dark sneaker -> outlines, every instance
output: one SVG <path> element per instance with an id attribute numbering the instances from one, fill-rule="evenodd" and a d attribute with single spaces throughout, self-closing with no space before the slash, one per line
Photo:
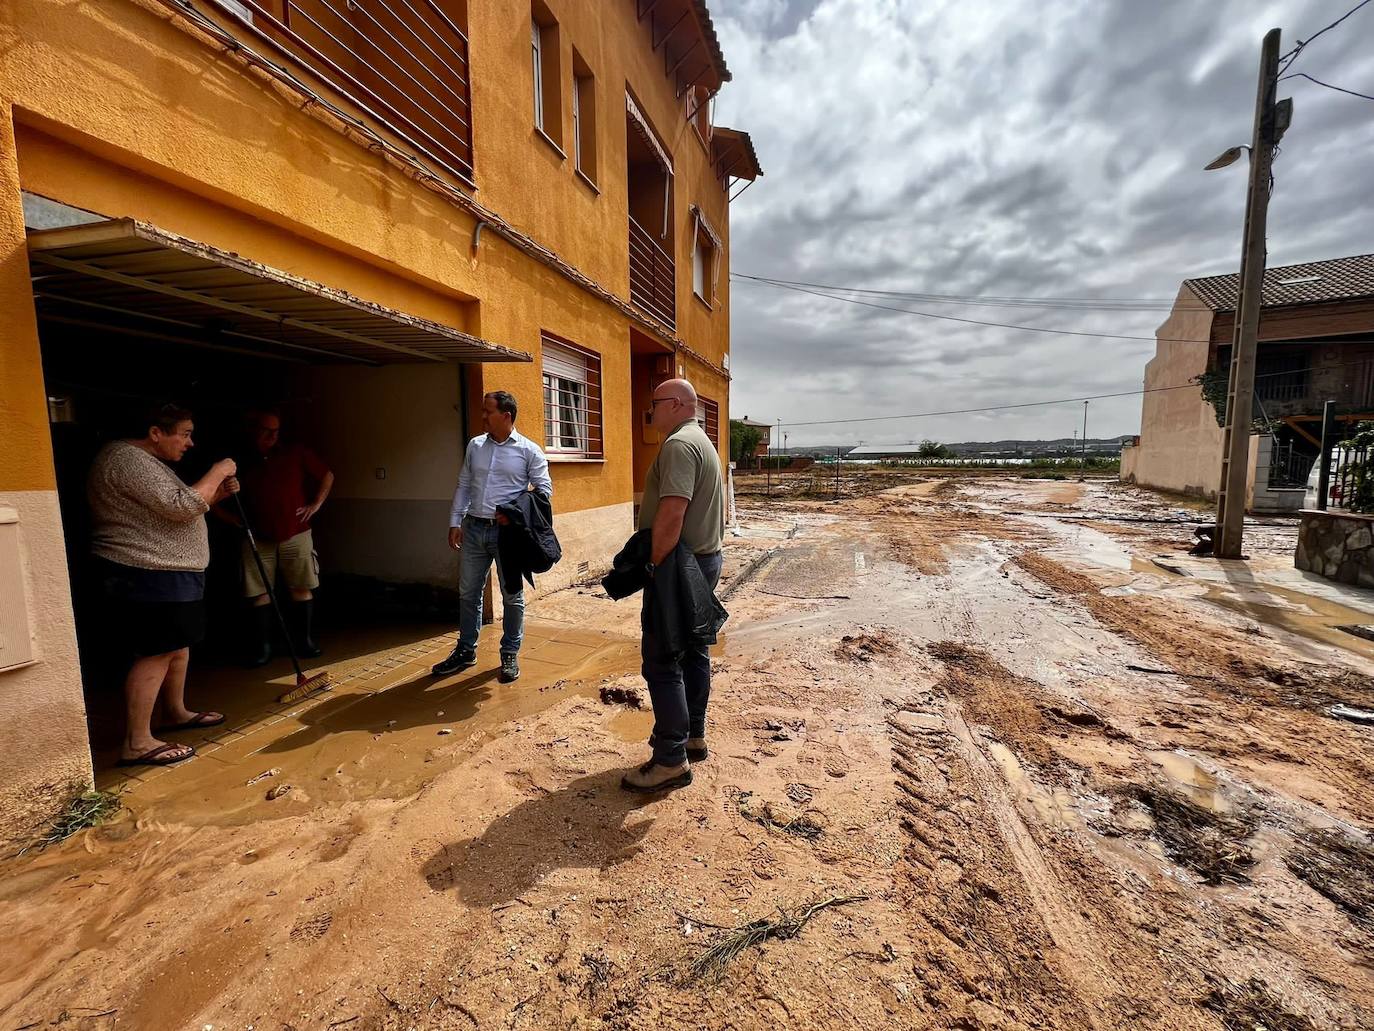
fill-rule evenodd
<path id="1" fill-rule="evenodd" d="M 622 777 L 621 785 L 625 790 L 642 793 L 652 793 L 672 790 L 688 786 L 692 783 L 692 773 L 689 764 L 685 762 L 675 767 L 663 766 L 651 760 Z"/>
<path id="2" fill-rule="evenodd" d="M 520 671 L 516 655 L 502 656 L 502 662 L 498 680 L 501 683 L 511 683 L 517 680 L 520 676 Z"/>
<path id="3" fill-rule="evenodd" d="M 469 668 L 476 664 L 476 655 L 474 650 L 465 649 L 459 644 L 448 657 L 432 667 L 431 674 L 437 676 L 443 676 Z"/>
<path id="4" fill-rule="evenodd" d="M 686 743 L 686 754 L 689 761 L 693 763 L 703 762 L 708 758 L 709 753 L 705 737 L 689 737 Z M 655 735 L 651 733 L 648 742 L 650 749 L 654 748 L 656 741 Z"/>

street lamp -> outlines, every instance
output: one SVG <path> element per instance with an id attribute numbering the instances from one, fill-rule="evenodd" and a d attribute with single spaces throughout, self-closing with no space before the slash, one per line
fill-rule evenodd
<path id="1" fill-rule="evenodd" d="M 1229 148 L 1204 166 L 1204 170 L 1217 170 L 1228 166 L 1236 162 L 1243 152 L 1249 152 L 1251 148 L 1247 145 L 1240 145 Z"/>

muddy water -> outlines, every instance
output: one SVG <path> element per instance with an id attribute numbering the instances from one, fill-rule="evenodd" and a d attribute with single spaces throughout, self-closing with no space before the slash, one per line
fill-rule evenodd
<path id="1" fill-rule="evenodd" d="M 987 743 L 987 748 L 1007 782 L 1019 799 L 1031 807 L 1044 825 L 1053 828 L 1080 828 L 1083 823 L 1075 800 L 1071 793 L 1059 786 L 1051 790 L 1040 786 L 1029 776 L 1013 751 L 1001 742 L 992 741 Z"/>
<path id="2" fill-rule="evenodd" d="M 1233 810 L 1233 804 L 1225 797 L 1218 778 L 1202 766 L 1198 760 L 1180 751 L 1157 751 L 1149 753 L 1151 757 L 1164 771 L 1172 782 L 1195 804 L 1214 813 L 1223 814 Z"/>
<path id="3" fill-rule="evenodd" d="M 299 813 L 314 805 L 406 796 L 495 736 L 521 730 L 520 722 L 572 697 L 597 698 L 600 680 L 636 668 L 639 642 L 614 638 L 595 647 L 579 636 L 578 640 L 538 642 L 522 660 L 524 675 L 515 685 L 498 684 L 495 661 L 479 661 L 477 672 L 446 679 L 429 676 L 428 663 L 442 656 L 438 654 L 399 667 L 377 691 L 340 691 L 311 708 L 200 757 L 189 764 L 143 784 L 134 784 L 125 797 L 126 806 L 142 820 L 171 824 L 230 826 Z M 292 790 L 273 801 L 266 798 L 268 791 L 286 783 Z M 247 781 L 273 768 L 281 772 L 250 786 Z"/>

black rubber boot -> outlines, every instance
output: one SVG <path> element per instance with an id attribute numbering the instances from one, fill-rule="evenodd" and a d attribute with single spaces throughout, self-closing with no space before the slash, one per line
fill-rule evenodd
<path id="1" fill-rule="evenodd" d="M 313 599 L 302 602 L 296 602 L 293 606 L 296 616 L 295 637 L 294 642 L 298 650 L 299 658 L 316 658 L 322 654 L 322 650 L 315 641 L 313 634 L 313 619 L 314 603 Z"/>
<path id="2" fill-rule="evenodd" d="M 275 628 L 275 621 L 270 605 L 252 607 L 248 616 L 249 631 L 251 638 L 248 651 L 245 657 L 245 665 L 250 668 L 260 667 L 268 663 L 273 657 L 273 639 Z"/>

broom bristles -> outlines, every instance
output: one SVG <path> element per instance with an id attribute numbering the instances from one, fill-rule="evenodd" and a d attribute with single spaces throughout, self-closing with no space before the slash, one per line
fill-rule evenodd
<path id="1" fill-rule="evenodd" d="M 296 686 L 279 697 L 278 704 L 284 704 L 298 700 L 316 691 L 332 689 L 333 685 L 332 678 L 329 672 L 325 671 L 310 677 L 301 679 Z"/>

